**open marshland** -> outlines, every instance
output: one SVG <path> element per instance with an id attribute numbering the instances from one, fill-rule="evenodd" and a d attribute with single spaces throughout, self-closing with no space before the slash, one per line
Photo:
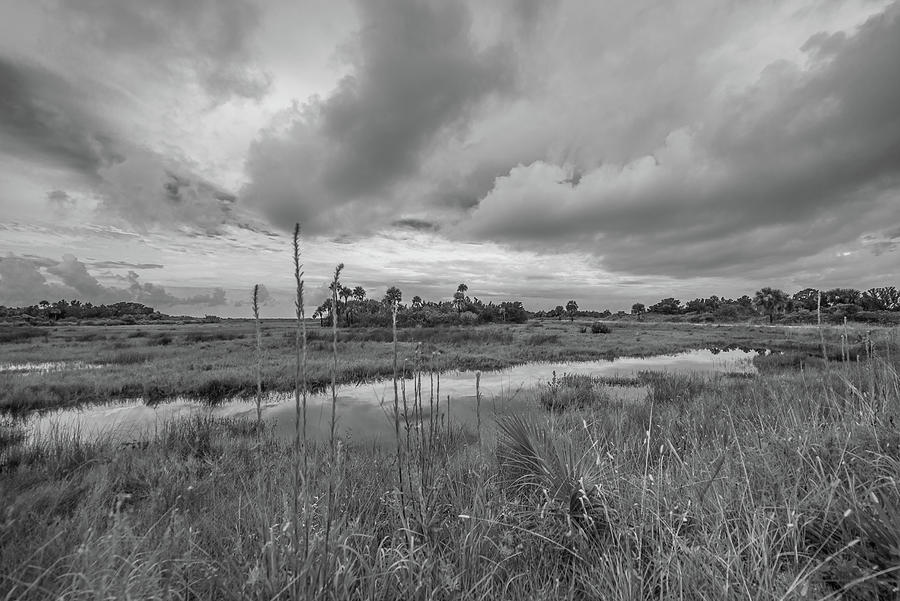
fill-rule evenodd
<path id="1" fill-rule="evenodd" d="M 588 323 L 553 321 L 461 328 L 411 328 L 397 331 L 398 388 L 394 397 L 394 347 L 391 329 L 339 328 L 334 349 L 329 329 L 310 328 L 307 438 L 294 406 L 294 322 L 263 321 L 261 335 L 262 425 L 256 424 L 257 361 L 253 321 L 187 325 L 33 328 L 5 334 L 0 349 L 0 502 L 0 594 L 5 599 L 58 598 L 633 599 L 894 599 L 900 592 L 900 347 L 896 330 L 845 331 L 741 325 L 716 327 L 631 321 L 611 323 L 608 334 L 593 334 Z M 178 407 L 178 403 L 211 409 L 157 422 L 144 436 L 123 439 L 112 430 L 89 436 L 74 428 L 29 430 L 36 417 L 61 408 Z M 357 410 L 347 395 L 353 390 L 376 391 L 354 432 L 314 430 L 320 413 L 328 425 L 334 399 L 339 423 Z M 742 357 L 710 369 L 676 367 L 686 357 Z M 525 384 L 513 385 L 510 374 L 533 369 L 535 376 Z M 377 441 L 358 435 L 377 421 L 382 431 Z M 618 357 L 653 358 L 597 364 Z"/>
<path id="2" fill-rule="evenodd" d="M 212 324 L 124 326 L 7 327 L 0 345 L 0 411 L 9 414 L 125 399 L 138 399 L 150 404 L 180 396 L 215 404 L 236 397 L 252 398 L 256 391 L 254 322 L 237 320 Z M 589 323 L 549 320 L 526 323 L 465 327 L 410 328 L 398 330 L 399 370 L 408 373 L 418 364 L 424 370 L 490 371 L 530 362 L 561 362 L 664 355 L 699 349 L 744 348 L 786 353 L 785 362 L 821 362 L 820 333 L 814 328 L 773 328 L 757 325 L 706 326 L 628 321 L 613 323 L 609 334 L 592 334 Z M 336 382 L 351 383 L 393 376 L 391 328 L 343 328 L 338 331 Z M 294 388 L 295 352 L 295 325 L 287 319 L 262 321 L 262 392 L 291 392 Z M 332 332 L 311 323 L 309 333 L 308 389 L 321 391 L 332 381 Z M 828 355 L 841 359 L 840 327 L 826 329 Z M 854 357 L 864 350 L 864 329 L 850 335 Z"/>

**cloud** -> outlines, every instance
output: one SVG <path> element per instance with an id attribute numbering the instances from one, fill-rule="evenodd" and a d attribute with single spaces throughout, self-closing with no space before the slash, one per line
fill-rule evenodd
<path id="1" fill-rule="evenodd" d="M 656 151 L 623 163 L 608 163 L 583 171 L 578 182 L 570 181 L 571 165 L 542 161 L 519 165 L 495 180 L 493 187 L 455 234 L 535 246 L 577 249 L 594 253 L 610 269 L 638 273 L 686 276 L 736 274 L 812 255 L 843 241 L 851 240 L 888 219 L 897 223 L 896 206 L 900 170 L 900 79 L 888 76 L 900 51 L 900 5 L 894 5 L 850 35 L 814 35 L 805 45 L 808 67 L 782 61 L 769 65 L 753 85 L 730 95 L 706 117 L 672 130 Z"/>
<path id="2" fill-rule="evenodd" d="M 104 286 L 88 270 L 86 264 L 78 260 L 74 255 L 65 254 L 60 262 L 40 257 L 19 257 L 11 255 L 0 259 L 0 304 L 12 306 L 22 306 L 59 298 L 74 298 L 96 304 L 106 304 L 124 301 L 134 301 L 158 308 L 178 305 L 219 306 L 226 304 L 226 294 L 223 288 L 215 288 L 206 293 L 185 297 L 178 297 L 168 292 L 163 286 L 139 281 L 139 274 L 129 270 L 126 280 L 129 284 L 127 288 Z M 46 275 L 40 271 L 43 267 L 49 275 L 57 277 L 59 282 L 48 282 Z"/>
<path id="3" fill-rule="evenodd" d="M 0 139 L 6 139 L 3 152 L 52 166 L 67 168 L 89 177 L 95 176 L 99 168 L 121 160 L 121 154 L 111 132 L 93 112 L 89 97 L 65 78 L 35 65 L 11 60 L 0 55 Z"/>
<path id="4" fill-rule="evenodd" d="M 127 290 L 130 295 L 130 300 L 155 307 L 181 305 L 205 305 L 209 306 L 224 305 L 226 301 L 224 288 L 214 288 L 210 293 L 197 295 L 185 298 L 181 298 L 169 293 L 164 287 L 151 283 L 139 281 L 139 275 L 133 271 L 128 271 L 127 280 L 130 284 Z"/>
<path id="5" fill-rule="evenodd" d="M 92 98 L 60 76 L 28 64 L 11 62 L 0 57 L 0 139 L 5 153 L 55 170 L 64 169 L 76 175 L 75 183 L 84 187 L 95 200 L 99 198 L 99 210 L 102 215 L 118 217 L 141 227 L 196 227 L 208 233 L 219 233 L 223 224 L 231 222 L 236 196 L 196 174 L 188 163 L 174 154 L 167 156 L 127 140 L 112 122 L 105 119 L 92 104 Z M 46 197 L 54 214 L 75 214 L 77 205 L 71 192 L 56 189 Z"/>
<path id="6" fill-rule="evenodd" d="M 59 287 L 48 285 L 45 278 L 39 271 L 36 265 L 30 259 L 8 256 L 0 259 L 0 304 L 14 306 L 33 304 L 40 301 L 58 297 L 66 292 Z"/>
<path id="7" fill-rule="evenodd" d="M 135 269 L 160 269 L 164 267 L 163 265 L 151 263 L 133 263 L 125 261 L 96 261 L 87 265 L 93 268 L 106 269 L 124 268 Z"/>
<path id="8" fill-rule="evenodd" d="M 184 166 L 153 152 L 141 149 L 133 149 L 124 160 L 100 171 L 102 182 L 98 188 L 102 193 L 101 211 L 124 218 L 131 223 L 143 227 L 159 225 L 166 226 L 190 225 L 211 234 L 220 233 L 223 225 L 233 222 L 233 209 L 236 199 L 234 195 L 199 177 Z"/>
<path id="9" fill-rule="evenodd" d="M 55 214 L 64 216 L 72 212 L 77 207 L 77 200 L 64 191 L 59 189 L 48 192 L 47 196 L 47 200 Z"/>
<path id="10" fill-rule="evenodd" d="M 418 231 L 436 231 L 440 228 L 438 225 L 429 221 L 415 218 L 404 218 L 392 222 L 391 225 L 398 228 L 408 229 Z"/>
<path id="11" fill-rule="evenodd" d="M 66 254 L 59 264 L 46 268 L 48 272 L 59 277 L 63 284 L 71 288 L 82 298 L 102 303 L 107 302 L 120 294 L 120 290 L 108 289 L 100 284 L 96 278 L 89 274 L 84 263 L 80 262 L 74 255 Z"/>
<path id="12" fill-rule="evenodd" d="M 249 151 L 246 168 L 250 182 L 244 189 L 241 197 L 267 214 L 272 223 L 284 227 L 300 220 L 306 231 L 317 233 L 363 229 L 370 224 L 396 219 L 397 207 L 389 200 L 395 185 L 416 175 L 429 148 L 441 138 L 463 130 L 474 109 L 492 95 L 509 90 L 514 82 L 514 66 L 504 45 L 491 45 L 480 49 L 471 35 L 472 17 L 464 4 L 405 0 L 382 0 L 356 3 L 362 25 L 347 53 L 352 70 L 326 99 L 312 98 L 303 106 L 285 111 L 258 139 Z"/>
<path id="13" fill-rule="evenodd" d="M 258 306 L 264 306 L 270 303 L 274 300 L 267 287 L 263 284 L 258 284 L 257 297 Z M 253 288 L 250 288 L 248 295 L 247 300 L 239 300 L 232 303 L 236 307 L 241 307 L 247 304 L 252 304 L 253 292 Z"/>
<path id="14" fill-rule="evenodd" d="M 250 39 L 259 24 L 261 13 L 259 4 L 242 0 L 201 0 L 189 2 L 166 0 L 159 2 L 123 2 L 115 0 L 86 0 L 74 3 L 62 1 L 54 3 L 53 10 L 56 15 L 63 14 L 69 33 L 83 45 L 92 44 L 105 53 L 128 57 L 130 62 L 139 64 L 143 70 L 161 72 L 172 78 L 181 78 L 184 71 L 190 72 L 216 101 L 223 101 L 232 96 L 259 100 L 268 92 L 273 78 L 256 64 Z"/>

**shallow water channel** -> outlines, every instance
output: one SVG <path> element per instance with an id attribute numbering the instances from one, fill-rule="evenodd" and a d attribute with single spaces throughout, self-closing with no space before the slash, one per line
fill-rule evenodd
<path id="1" fill-rule="evenodd" d="M 533 396 L 523 393 L 528 389 L 547 383 L 556 375 L 571 374 L 628 378 L 642 371 L 665 371 L 674 373 L 721 374 L 748 374 L 757 371 L 751 362 L 757 351 L 730 350 L 714 351 L 704 349 L 642 358 L 622 357 L 611 360 L 529 363 L 497 371 L 482 372 L 480 382 L 482 419 L 522 410 L 523 404 L 534 403 Z M 56 431 L 71 436 L 77 433 L 85 440 L 105 435 L 124 442 L 150 437 L 168 422 L 196 415 L 256 419 L 255 400 L 233 400 L 212 407 L 190 399 L 176 398 L 150 407 L 139 400 L 125 400 L 115 403 L 54 411 L 31 416 L 26 423 L 29 438 L 38 439 Z M 393 437 L 393 384 L 390 379 L 354 385 L 337 386 L 337 433 L 345 441 L 371 443 Z M 426 413 L 431 398 L 439 399 L 437 410 L 440 420 L 447 420 L 449 399 L 449 414 L 453 423 L 475 423 L 476 372 L 445 372 L 432 381 L 429 373 L 422 374 L 422 395 Z M 262 418 L 284 437 L 293 437 L 295 420 L 294 397 L 290 392 L 265 397 Z M 329 391 L 308 396 L 308 431 L 310 438 L 322 440 L 327 438 L 330 427 L 331 395 Z M 627 402 L 644 402 L 648 391 L 646 386 L 608 385 L 604 390 L 611 399 Z M 412 399 L 413 381 L 409 378 L 405 383 L 408 399 Z M 436 390 L 432 398 L 432 384 Z"/>

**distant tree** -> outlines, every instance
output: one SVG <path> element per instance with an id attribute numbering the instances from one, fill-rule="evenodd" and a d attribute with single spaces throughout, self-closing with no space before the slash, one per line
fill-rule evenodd
<path id="1" fill-rule="evenodd" d="M 834 288 L 823 293 L 822 301 L 824 306 L 829 307 L 840 304 L 858 304 L 862 293 L 858 290 L 850 288 Z"/>
<path id="2" fill-rule="evenodd" d="M 456 291 L 453 296 L 453 302 L 457 309 L 457 312 L 461 313 L 466 307 L 466 293 L 469 287 L 464 283 L 460 283 Z"/>
<path id="3" fill-rule="evenodd" d="M 347 325 L 350 325 L 352 321 L 352 308 L 349 303 L 350 298 L 353 296 L 353 291 L 349 287 L 340 285 L 338 288 L 338 295 L 342 301 L 344 315 Z"/>
<path id="4" fill-rule="evenodd" d="M 648 312 L 664 314 L 677 314 L 681 312 L 681 300 L 670 297 L 662 300 L 648 308 Z"/>
<path id="5" fill-rule="evenodd" d="M 566 312 L 571 320 L 569 321 L 574 321 L 574 318 L 578 310 L 578 303 L 574 300 L 570 300 L 566 305 Z"/>
<path id="6" fill-rule="evenodd" d="M 863 293 L 860 299 L 860 303 L 863 308 L 867 310 L 884 310 L 895 311 L 900 310 L 900 292 L 894 286 L 888 287 L 870 288 Z"/>
<path id="7" fill-rule="evenodd" d="M 631 314 L 637 316 L 640 320 L 646 311 L 646 306 L 642 303 L 634 303 L 631 308 Z"/>
<path id="8" fill-rule="evenodd" d="M 326 327 L 331 320 L 332 303 L 332 299 L 328 298 L 317 308 L 313 315 L 314 318 L 319 317 L 321 327 Z"/>
<path id="9" fill-rule="evenodd" d="M 565 314 L 565 310 L 563 306 L 561 305 L 557 305 L 553 311 L 558 320 L 561 320 L 563 315 Z"/>
<path id="10" fill-rule="evenodd" d="M 416 309 L 420 309 L 423 305 L 423 301 L 421 297 L 417 295 L 415 295 L 411 300 L 411 302 L 412 308 Z"/>
<path id="11" fill-rule="evenodd" d="M 685 304 L 685 311 L 690 312 L 702 313 L 706 311 L 706 304 L 705 299 L 697 298 L 689 301 Z"/>
<path id="12" fill-rule="evenodd" d="M 764 287 L 755 293 L 753 304 L 758 310 L 769 317 L 769 322 L 773 324 L 775 315 L 784 312 L 788 303 L 788 295 L 781 290 L 768 287 Z"/>
<path id="13" fill-rule="evenodd" d="M 510 301 L 500 303 L 500 312 L 505 321 L 515 323 L 523 323 L 527 321 L 528 317 L 528 312 L 525 310 L 521 301 Z"/>
<path id="14" fill-rule="evenodd" d="M 361 286 L 356 286 L 353 290 L 353 298 L 358 302 L 362 303 L 366 297 L 366 293 L 365 289 Z"/>
<path id="15" fill-rule="evenodd" d="M 806 288 L 794 294 L 792 298 L 795 307 L 800 307 L 809 311 L 813 311 L 817 309 L 819 290 L 812 288 Z"/>
<path id="16" fill-rule="evenodd" d="M 387 290 L 383 299 L 382 302 L 385 306 L 389 307 L 396 303 L 398 306 L 402 299 L 402 292 L 395 286 L 390 286 Z"/>

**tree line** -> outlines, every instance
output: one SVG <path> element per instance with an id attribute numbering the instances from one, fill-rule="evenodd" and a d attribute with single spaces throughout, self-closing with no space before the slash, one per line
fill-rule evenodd
<path id="1" fill-rule="evenodd" d="M 835 288 L 821 291 L 814 288 L 806 288 L 791 295 L 782 290 L 770 287 L 761 288 L 751 297 L 747 295 L 734 299 L 714 295 L 685 302 L 670 296 L 648 306 L 639 302 L 632 305 L 630 314 L 640 319 L 647 314 L 676 317 L 690 315 L 693 321 L 735 321 L 765 315 L 771 323 L 778 321 L 812 322 L 820 318 L 829 322 L 840 322 L 844 319 L 875 322 L 882 321 L 900 322 L 884 312 L 900 312 L 900 291 L 892 286 L 859 290 L 851 288 Z M 626 311 L 582 310 L 574 299 L 552 309 L 529 312 L 520 301 L 486 302 L 468 294 L 469 287 L 461 282 L 450 300 L 426 301 L 417 295 L 404 305 L 402 291 L 397 286 L 389 286 L 380 299 L 369 298 L 363 286 L 348 287 L 337 283 L 336 306 L 331 297 L 317 307 L 313 315 L 323 326 L 330 324 L 334 313 L 340 326 L 386 327 L 391 324 L 393 304 L 398 306 L 398 326 L 472 325 L 497 322 L 522 323 L 533 317 L 561 319 L 627 317 Z M 151 320 L 169 317 L 142 303 L 125 301 L 109 304 L 94 304 L 77 300 L 60 300 L 52 303 L 44 299 L 36 304 L 20 308 L 0 306 L 0 317 L 26 317 L 54 320 L 69 318 L 82 319 L 132 319 Z"/>
<path id="2" fill-rule="evenodd" d="M 167 317 L 154 309 L 141 303 L 126 301 L 109 304 L 99 304 L 95 305 L 90 302 L 82 302 L 76 299 L 69 300 L 61 299 L 52 303 L 46 300 L 42 300 L 36 304 L 23 307 L 10 307 L 0 306 L 0 317 L 11 317 L 24 316 L 54 320 L 69 318 L 84 319 L 121 318 L 125 317 L 149 319 Z"/>
<path id="3" fill-rule="evenodd" d="M 342 326 L 374 326 L 385 327 L 392 324 L 392 306 L 397 305 L 397 324 L 402 327 L 416 326 L 463 325 L 500 322 L 523 323 L 531 316 L 521 301 L 487 302 L 467 294 L 468 285 L 460 283 L 451 300 L 437 301 L 426 301 L 416 294 L 407 305 L 402 303 L 403 293 L 395 286 L 390 286 L 380 300 L 367 297 L 366 291 L 362 286 L 349 287 L 333 282 L 330 287 L 334 296 L 325 300 L 313 313 L 313 317 L 319 319 L 323 326 L 332 323 L 333 316 L 337 316 L 337 323 Z"/>
<path id="4" fill-rule="evenodd" d="M 741 319 L 760 314 L 767 316 L 771 324 L 777 319 L 787 319 L 795 321 L 809 321 L 817 319 L 821 315 L 826 321 L 839 322 L 845 318 L 867 321 L 877 321 L 885 319 L 879 312 L 900 312 L 900 291 L 891 286 L 873 288 L 863 291 L 850 288 L 835 288 L 823 291 L 813 288 L 806 288 L 791 295 L 780 289 L 765 287 L 757 291 L 752 298 L 746 295 L 736 299 L 722 298 L 715 295 L 707 298 L 697 298 L 682 304 L 680 300 L 670 297 L 648 307 L 641 303 L 636 303 L 632 306 L 631 313 L 640 317 L 645 314 L 678 315 L 689 314 L 709 316 L 711 321 Z"/>

